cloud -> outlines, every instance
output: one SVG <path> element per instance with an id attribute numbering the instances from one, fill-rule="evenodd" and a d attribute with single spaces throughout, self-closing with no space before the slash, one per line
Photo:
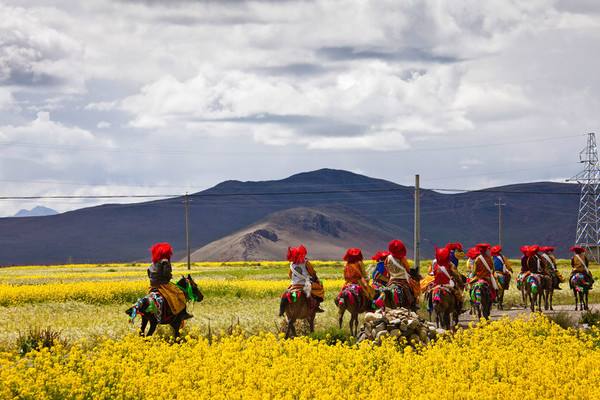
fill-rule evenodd
<path id="1" fill-rule="evenodd" d="M 33 13 L 25 9 L 0 6 L 0 59 L 0 84 L 15 87 L 60 87 L 64 90 L 70 91 L 77 90 L 82 81 L 77 79 L 78 73 L 77 68 L 80 64 L 77 59 L 81 55 L 82 49 L 79 43 L 68 36 L 51 27 L 47 26 Z"/>

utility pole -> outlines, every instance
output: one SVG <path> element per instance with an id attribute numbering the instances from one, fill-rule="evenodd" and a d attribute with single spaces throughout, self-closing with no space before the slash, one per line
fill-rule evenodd
<path id="1" fill-rule="evenodd" d="M 420 274 L 420 186 L 420 177 L 418 173 L 415 176 L 414 209 L 414 269 L 416 269 L 418 274 Z"/>
<path id="2" fill-rule="evenodd" d="M 187 269 L 190 270 L 191 268 L 191 257 L 190 253 L 189 234 L 189 204 L 190 202 L 188 193 L 186 193 L 184 198 L 185 214 L 185 230 L 186 240 L 187 262 Z"/>
<path id="3" fill-rule="evenodd" d="M 501 247 L 502 245 L 502 227 L 503 229 L 502 222 L 502 207 L 507 205 L 506 204 L 502 202 L 501 198 L 499 196 L 498 201 L 495 205 L 498 206 L 498 243 Z"/>

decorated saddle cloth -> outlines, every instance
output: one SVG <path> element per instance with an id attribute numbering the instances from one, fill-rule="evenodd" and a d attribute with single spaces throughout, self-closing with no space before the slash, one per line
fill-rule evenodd
<path id="1" fill-rule="evenodd" d="M 347 298 L 351 305 L 353 305 L 357 303 L 361 303 L 368 300 L 364 293 L 363 289 L 361 285 L 357 284 L 348 283 L 343 286 L 336 298 L 336 304 L 343 305 Z"/>
<path id="2" fill-rule="evenodd" d="M 294 303 L 299 300 L 301 296 L 307 297 L 305 285 L 297 284 L 292 284 L 285 290 L 281 297 L 286 298 L 289 303 Z"/>
<path id="3" fill-rule="evenodd" d="M 437 285 L 431 289 L 431 297 L 433 302 L 440 302 L 442 301 L 442 297 L 447 294 L 450 294 L 451 292 L 449 288 L 443 285 Z"/>
<path id="4" fill-rule="evenodd" d="M 472 283 L 470 293 L 471 301 L 474 303 L 481 304 L 482 299 L 481 297 L 482 293 L 488 291 L 491 301 L 494 301 L 496 297 L 496 292 L 493 288 L 490 282 L 485 279 L 475 277 L 476 280 Z"/>
<path id="5" fill-rule="evenodd" d="M 390 296 L 393 300 L 393 304 L 397 306 L 403 304 L 410 306 L 415 303 L 414 289 L 407 280 L 392 280 L 389 285 L 384 288 L 383 293 L 385 293 L 386 297 Z"/>
<path id="6" fill-rule="evenodd" d="M 571 288 L 576 289 L 574 290 L 580 291 L 591 288 L 593 284 L 584 273 L 578 272 L 572 275 L 570 280 L 570 284 Z"/>
<path id="7" fill-rule="evenodd" d="M 139 299 L 131 309 L 130 316 L 132 324 L 138 314 L 143 315 L 153 315 L 159 323 L 160 323 L 168 318 L 166 314 L 165 299 L 158 291 L 153 291 Z"/>
<path id="8" fill-rule="evenodd" d="M 508 289 L 510 282 L 510 275 L 499 271 L 495 271 L 494 273 L 494 277 L 495 277 L 500 287 L 505 290 Z"/>

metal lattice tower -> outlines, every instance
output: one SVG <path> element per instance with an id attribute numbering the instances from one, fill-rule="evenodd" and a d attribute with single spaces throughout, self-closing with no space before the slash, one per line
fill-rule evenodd
<path id="1" fill-rule="evenodd" d="M 581 186 L 580 203 L 579 207 L 577 228 L 575 244 L 585 248 L 595 261 L 599 261 L 600 237 L 600 223 L 599 219 L 600 215 L 599 209 L 600 205 L 600 168 L 596 142 L 595 133 L 589 133 L 587 139 L 587 146 L 579 153 L 580 163 L 584 164 L 584 170 L 567 181 L 577 181 Z"/>

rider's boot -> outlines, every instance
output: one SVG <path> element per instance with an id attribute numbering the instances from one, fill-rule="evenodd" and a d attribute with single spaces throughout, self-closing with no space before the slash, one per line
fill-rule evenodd
<path id="1" fill-rule="evenodd" d="M 193 315 L 188 313 L 186 309 L 184 309 L 181 315 L 182 315 L 181 318 L 182 321 L 193 318 Z"/>

